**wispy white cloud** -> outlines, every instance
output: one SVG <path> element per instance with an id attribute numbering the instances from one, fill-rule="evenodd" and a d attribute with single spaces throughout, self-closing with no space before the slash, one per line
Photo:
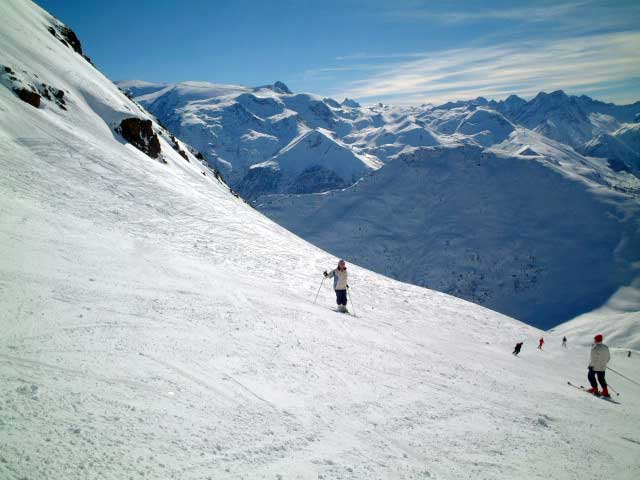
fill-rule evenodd
<path id="1" fill-rule="evenodd" d="M 389 65 L 373 64 L 348 64 L 344 65 L 331 67 L 325 67 L 305 70 L 300 77 L 304 80 L 336 79 L 335 75 L 347 72 L 384 71 Z"/>
<path id="2" fill-rule="evenodd" d="M 339 56 L 334 59 L 341 61 L 348 60 L 384 60 L 399 59 L 414 58 L 422 56 L 420 53 L 372 53 L 360 52 L 352 54 Z"/>
<path id="3" fill-rule="evenodd" d="M 512 93 L 529 96 L 542 90 L 563 89 L 574 91 L 596 90 L 614 84 L 640 78 L 640 31 L 611 33 L 570 38 L 521 42 L 516 45 L 508 43 L 484 47 L 471 47 L 413 54 L 410 60 L 399 62 L 379 62 L 372 76 L 370 68 L 363 72 L 363 78 L 346 83 L 338 91 L 336 96 L 346 96 L 367 101 L 393 101 L 397 103 L 440 102 L 455 99 L 474 98 L 481 95 L 493 98 L 500 98 Z M 640 86 L 633 94 L 640 98 Z"/>
<path id="4" fill-rule="evenodd" d="M 449 24 L 473 22 L 487 20 L 506 20 L 527 22 L 532 23 L 536 22 L 557 21 L 564 16 L 594 5 L 593 0 L 586 0 L 577 2 L 559 3 L 544 2 L 524 7 L 496 8 L 488 8 L 474 9 L 465 4 L 461 4 L 445 10 L 426 7 L 405 9 L 397 8 L 385 12 L 386 16 L 395 19 L 403 19 L 409 21 L 421 21 L 427 19 Z"/>

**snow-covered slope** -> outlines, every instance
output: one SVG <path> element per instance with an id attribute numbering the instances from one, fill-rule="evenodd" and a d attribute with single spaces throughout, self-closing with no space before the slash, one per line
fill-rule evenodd
<path id="1" fill-rule="evenodd" d="M 515 127 L 499 113 L 488 109 L 478 108 L 468 113 L 462 120 L 456 129 L 456 132 L 470 137 L 480 145 L 487 147 L 503 141 L 514 131 Z"/>
<path id="2" fill-rule="evenodd" d="M 376 158 L 368 155 L 354 153 L 349 147 L 333 137 L 329 131 L 320 128 L 313 130 L 308 130 L 295 139 L 270 160 L 252 165 L 248 173 L 236 187 L 237 191 L 246 198 L 254 198 L 260 194 L 289 192 L 296 193 L 310 193 L 348 187 L 369 171 L 379 168 L 381 164 Z"/>
<path id="3" fill-rule="evenodd" d="M 593 332 L 600 332 L 605 335 L 609 344 L 633 349 L 640 350 L 640 280 L 636 280 L 628 286 L 622 287 L 611 296 L 604 305 L 594 310 L 553 328 L 551 332 L 557 336 L 566 335 L 574 339 L 583 345 L 590 345 L 593 340 Z"/>
<path id="4" fill-rule="evenodd" d="M 615 468 L 617 479 L 635 479 L 640 396 L 631 383 L 618 382 L 622 405 L 612 405 L 565 386 L 566 379 L 582 380 L 587 351 L 576 346 L 564 351 L 549 337 L 547 352 L 530 348 L 540 331 L 460 299 L 391 280 L 350 264 L 353 302 L 358 318 L 331 312 L 332 292 L 324 285 L 314 306 L 321 271 L 336 259 L 297 238 L 243 203 L 187 153 L 188 161 L 172 146 L 156 123 L 150 126 L 160 138 L 162 153 L 155 160 L 125 141 L 113 128 L 124 115 L 145 115 L 90 64 L 46 30 L 57 21 L 30 2 L 8 0 L 0 3 L 0 61 L 25 82 L 41 82 L 64 91 L 65 111 L 51 98 L 35 108 L 4 86 L 0 86 L 0 322 L 0 479 L 246 478 L 403 479 L 436 478 L 583 478 L 583 473 Z M 639 363 L 614 352 L 613 366 L 632 376 Z M 519 359 L 509 353 L 516 340 L 527 342 Z"/>
<path id="5" fill-rule="evenodd" d="M 585 155 L 602 158 L 607 160 L 611 168 L 617 171 L 627 171 L 640 178 L 640 123 L 633 124 L 626 124 L 611 134 L 603 133 L 585 144 L 581 150 Z"/>
<path id="6" fill-rule="evenodd" d="M 470 146 L 424 148 L 400 157 L 348 189 L 313 195 L 264 196 L 258 200 L 258 208 L 282 225 L 326 250 L 401 280 L 453 294 L 521 319 L 531 324 L 547 328 L 599 306 L 620 287 L 628 284 L 637 276 L 640 251 L 640 201 L 598 183 L 599 171 L 586 162 L 578 163 L 567 153 L 554 149 L 553 143 L 543 143 L 531 131 L 514 132 L 503 148 L 521 149 L 520 145 L 534 145 L 540 156 L 527 156 Z"/>

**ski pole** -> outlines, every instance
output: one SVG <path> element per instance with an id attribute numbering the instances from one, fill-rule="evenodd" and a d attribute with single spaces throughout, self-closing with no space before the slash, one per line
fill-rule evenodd
<path id="1" fill-rule="evenodd" d="M 320 286 L 314 300 L 314 304 L 316 303 L 319 293 L 323 285 L 324 281 L 326 277 L 323 276 L 323 278 Z"/>
<path id="2" fill-rule="evenodd" d="M 610 389 L 618 396 L 621 394 L 616 390 L 609 384 L 607 384 L 608 388 Z"/>
<path id="3" fill-rule="evenodd" d="M 350 290 L 351 289 L 347 288 L 347 293 L 352 306 L 353 314 L 354 316 L 358 316 L 356 314 L 354 305 L 352 299 L 352 295 L 350 294 Z"/>
<path id="4" fill-rule="evenodd" d="M 640 383 L 637 382 L 629 378 L 613 369 L 609 367 L 606 367 L 607 369 L 633 383 L 639 386 L 640 386 Z"/>

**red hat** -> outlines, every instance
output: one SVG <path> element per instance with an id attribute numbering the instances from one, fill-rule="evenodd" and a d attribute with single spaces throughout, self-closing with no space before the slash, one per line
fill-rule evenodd
<path id="1" fill-rule="evenodd" d="M 598 334 L 594 336 L 594 340 L 597 344 L 598 343 L 603 341 L 603 336 L 602 334 Z"/>

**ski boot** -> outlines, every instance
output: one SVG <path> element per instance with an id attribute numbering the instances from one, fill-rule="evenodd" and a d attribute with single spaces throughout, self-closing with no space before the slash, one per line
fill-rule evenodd
<path id="1" fill-rule="evenodd" d="M 606 398 L 610 398 L 610 395 L 608 391 L 608 387 L 604 387 L 601 393 L 601 396 Z"/>
<path id="2" fill-rule="evenodd" d="M 588 393 L 594 394 L 594 395 L 598 396 L 600 395 L 597 387 L 593 387 L 585 391 Z"/>

